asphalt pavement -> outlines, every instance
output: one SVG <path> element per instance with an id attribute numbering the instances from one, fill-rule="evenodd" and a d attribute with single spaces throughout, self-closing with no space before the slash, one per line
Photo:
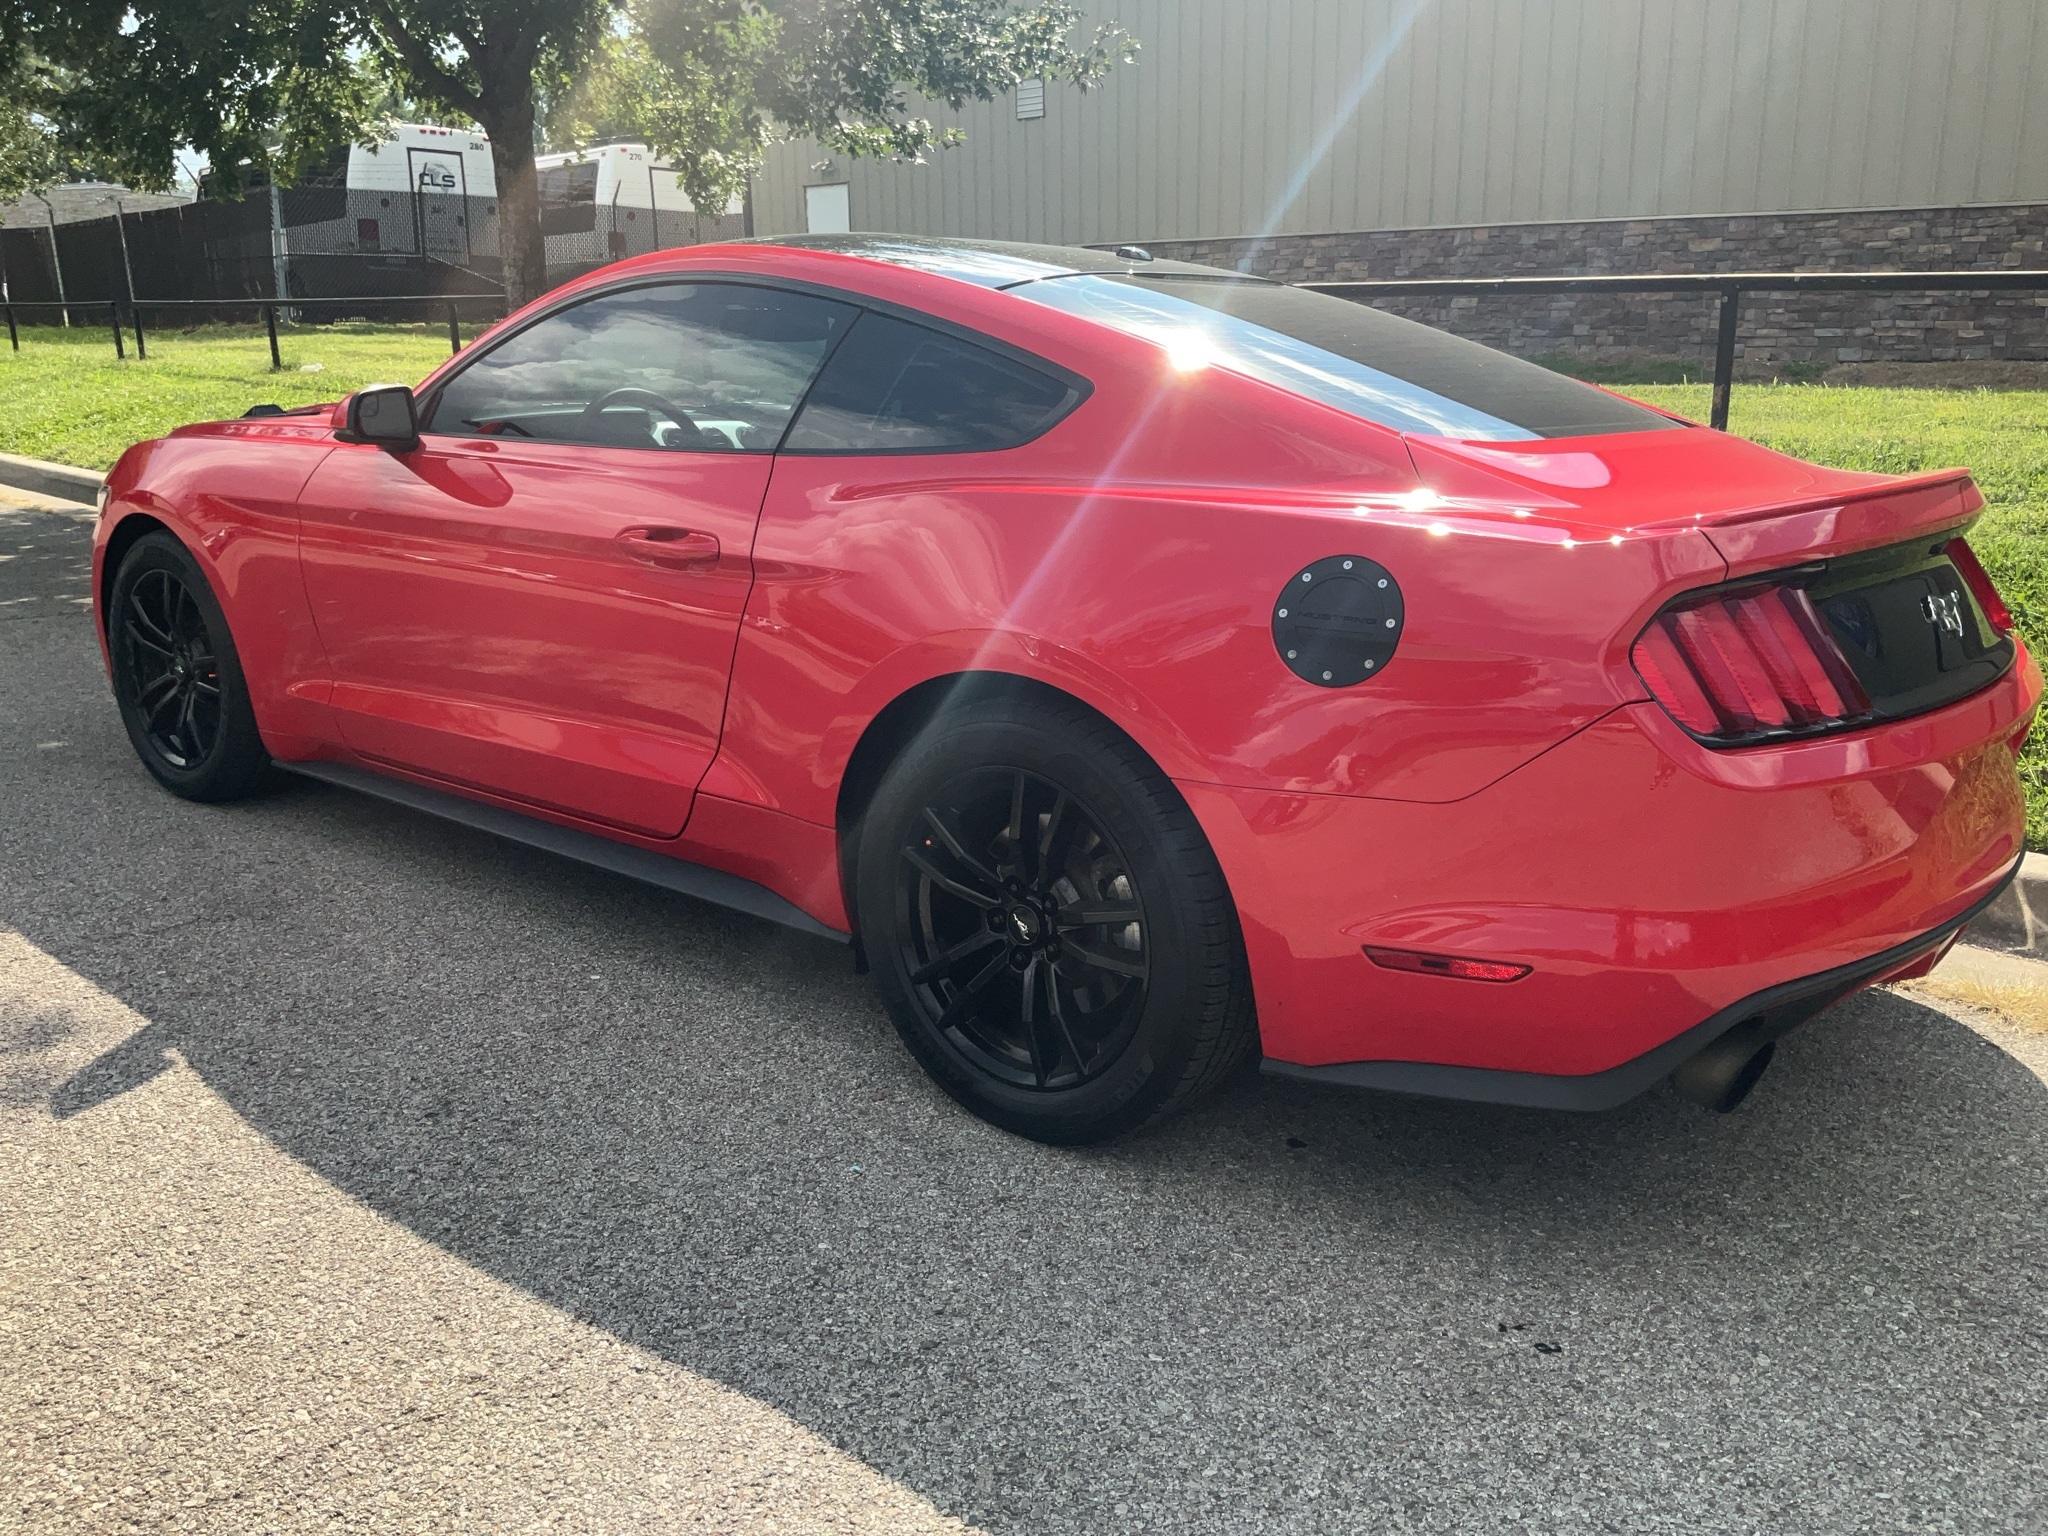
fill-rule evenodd
<path id="1" fill-rule="evenodd" d="M 1892 992 L 1847 1003 L 1792 1039 L 1747 1108 L 1713 1118 L 1664 1091 L 1587 1118 L 1369 1096 L 1247 1077 L 1155 1134 L 1084 1152 L 1041 1148 L 975 1122 L 919 1075 L 844 950 L 309 781 L 228 808 L 187 805 L 155 788 L 129 752 L 99 668 L 85 603 L 86 522 L 0 508 L 0 1529 L 30 1531 L 945 1531 L 1109 1533 L 2040 1531 L 2048 1521 L 2048 1085 L 1956 1017 Z"/>

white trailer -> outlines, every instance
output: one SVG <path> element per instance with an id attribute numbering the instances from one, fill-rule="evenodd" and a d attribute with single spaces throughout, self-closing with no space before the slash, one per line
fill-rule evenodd
<path id="1" fill-rule="evenodd" d="M 402 124 L 392 138 L 373 146 L 351 145 L 345 184 L 350 190 L 495 199 L 497 192 L 489 139 L 482 131 Z M 599 208 L 659 209 L 664 212 L 690 213 L 696 210 L 674 170 L 644 143 L 618 143 L 536 157 L 543 203 L 587 203 Z M 743 202 L 735 197 L 724 213 L 739 214 Z"/>
<path id="2" fill-rule="evenodd" d="M 646 144 L 619 143 L 537 157 L 535 163 L 539 176 L 542 204 L 587 204 L 600 211 L 612 208 L 682 213 L 696 212 L 676 173 Z M 728 215 L 741 212 L 742 201 L 735 197 L 725 211 Z"/>
<path id="3" fill-rule="evenodd" d="M 352 190 L 495 199 L 497 192 L 489 139 L 482 131 L 419 125 L 401 125 L 392 138 L 374 146 L 351 145 L 345 185 Z"/>
<path id="4" fill-rule="evenodd" d="M 460 265 L 500 257 L 497 189 L 489 139 L 479 131 L 405 124 L 377 146 L 351 146 L 348 160 L 346 217 L 292 231 L 296 249 L 432 258 Z M 622 143 L 539 157 L 535 160 L 549 267 L 579 269 L 688 238 L 705 238 L 700 226 L 674 223 L 696 212 L 676 173 L 645 144 Z M 743 200 L 734 197 L 725 212 L 728 216 L 742 213 Z"/>

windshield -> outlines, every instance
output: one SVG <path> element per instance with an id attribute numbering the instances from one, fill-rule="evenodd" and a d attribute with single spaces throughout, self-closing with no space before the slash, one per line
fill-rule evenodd
<path id="1" fill-rule="evenodd" d="M 1045 279 L 1009 289 L 1013 294 L 1159 342 L 1183 369 L 1216 366 L 1237 371 L 1397 431 L 1472 440 L 1522 440 L 1661 429 L 1681 425 L 1667 417 L 1523 360 L 1358 303 L 1277 284 L 1171 276 L 1078 274 Z"/>

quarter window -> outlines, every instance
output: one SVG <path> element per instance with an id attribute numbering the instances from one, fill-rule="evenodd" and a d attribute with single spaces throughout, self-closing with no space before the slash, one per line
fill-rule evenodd
<path id="1" fill-rule="evenodd" d="M 1014 447 L 1044 432 L 1083 396 L 1074 385 L 985 347 L 871 311 L 861 317 L 822 373 L 790 432 L 783 451 L 818 454 L 966 452 Z"/>
<path id="2" fill-rule="evenodd" d="M 728 283 L 661 284 L 600 295 L 548 316 L 486 351 L 447 381 L 433 404 L 428 430 L 439 435 L 533 439 L 673 451 L 766 453 L 774 450 L 823 358 L 860 312 L 852 305 L 783 290 Z"/>

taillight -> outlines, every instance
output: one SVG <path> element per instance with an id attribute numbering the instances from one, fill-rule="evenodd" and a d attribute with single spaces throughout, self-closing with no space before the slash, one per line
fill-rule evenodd
<path id="1" fill-rule="evenodd" d="M 2001 636 L 2010 635 L 2014 627 L 2011 612 L 1964 538 L 1950 540 L 1944 552 L 1962 577 L 1994 631 Z"/>
<path id="2" fill-rule="evenodd" d="M 1658 614 L 1634 645 L 1631 661 L 1654 697 L 1683 727 L 1713 745 L 1734 745 L 1784 735 L 1808 734 L 1867 715 L 1872 705 L 1801 586 L 1772 585 L 1684 600 Z"/>

